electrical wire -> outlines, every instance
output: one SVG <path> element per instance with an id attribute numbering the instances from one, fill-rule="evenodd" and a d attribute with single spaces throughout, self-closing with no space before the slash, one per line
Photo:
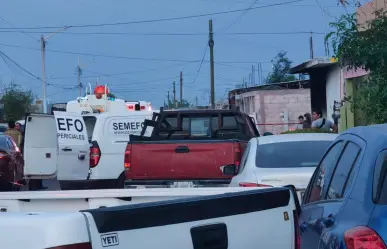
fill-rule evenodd
<path id="1" fill-rule="evenodd" d="M 177 62 L 192 63 L 199 62 L 202 60 L 188 60 L 168 59 L 150 58 L 136 57 L 132 57 L 118 56 L 101 54 L 83 53 L 66 51 L 54 50 L 45 50 L 48 52 L 61 53 L 66 54 L 79 55 L 95 57 L 102 57 L 118 59 L 139 60 L 150 61 L 171 62 Z M 253 63 L 257 63 L 257 61 L 218 61 L 219 63 L 234 64 L 243 64 L 247 63 L 249 64 Z M 0 42 L 0 46 L 19 48 L 23 48 L 23 49 L 40 51 L 40 49 L 7 44 L 1 44 Z M 263 61 L 260 63 L 273 63 L 270 61 Z M 202 62 L 210 62 L 206 60 L 205 60 Z"/>
<path id="2" fill-rule="evenodd" d="M 112 35 L 133 36 L 208 36 L 208 33 L 138 33 L 116 32 L 61 32 L 56 34 L 65 35 Z M 231 35 L 229 36 L 242 35 L 291 35 L 306 34 L 310 34 L 311 31 L 286 31 L 282 32 L 232 32 L 222 33 L 214 32 L 214 35 L 220 36 L 224 36 Z M 39 34 L 46 33 L 48 34 L 53 32 L 46 31 L 42 32 L 36 31 L 26 31 L 23 33 L 30 33 L 35 34 L 33 33 Z M 0 30 L 0 33 L 16 33 L 19 31 L 9 30 Z M 323 32 L 312 32 L 313 34 L 322 35 L 326 34 Z"/>
<path id="3" fill-rule="evenodd" d="M 252 9 L 250 8 L 254 8 L 253 7 L 257 2 L 259 0 L 254 0 L 246 10 L 236 19 L 224 30 L 228 30 L 231 27 L 237 22 L 250 10 Z"/>
<path id="4" fill-rule="evenodd" d="M 61 91 L 57 92 L 47 95 L 47 97 L 49 97 L 60 94 L 64 92 L 68 92 L 68 91 L 76 89 L 78 87 L 72 87 L 74 88 L 65 89 Z"/>
<path id="5" fill-rule="evenodd" d="M 49 86 L 53 86 L 59 88 L 65 89 L 69 89 L 71 88 L 61 86 L 56 84 L 48 83 L 45 81 L 44 81 L 39 77 L 33 74 L 23 67 L 9 57 L 4 53 L 1 50 L 0 52 L 0 56 L 7 65 L 13 64 L 12 65 L 14 68 L 15 70 L 15 67 L 28 75 L 32 77 L 26 77 L 28 78 L 36 80 L 43 82 L 44 82 Z M 23 76 L 25 76 L 24 74 Z"/>
<path id="6" fill-rule="evenodd" d="M 92 75 L 82 76 L 82 78 L 92 78 L 99 77 L 112 76 L 125 75 L 129 75 L 146 72 L 161 70 L 163 69 L 176 67 L 185 65 L 190 64 L 192 64 L 192 62 L 185 62 L 187 63 L 182 63 L 180 64 L 167 66 L 149 69 L 139 70 L 135 71 L 118 73 L 104 74 L 99 74 L 98 72 L 94 72 L 88 69 L 84 69 L 84 71 L 93 73 L 96 75 Z M 51 80 L 54 79 L 59 79 L 78 78 L 75 76 L 72 76 L 68 77 L 56 77 L 50 78 Z"/>
<path id="7" fill-rule="evenodd" d="M 38 39 L 27 33 L 17 28 L 11 23 L 3 18 L 4 17 L 0 16 L 0 19 L 15 29 L 19 32 L 29 37 L 30 38 L 31 38 L 35 41 L 39 40 Z"/>
<path id="8" fill-rule="evenodd" d="M 335 18 L 335 16 L 334 16 L 324 9 L 324 7 L 320 4 L 319 0 L 315 0 L 318 6 L 326 15 L 330 17 Z"/>
<path id="9" fill-rule="evenodd" d="M 201 14 L 192 15 L 176 17 L 165 18 L 134 21 L 123 22 L 109 23 L 89 24 L 71 25 L 64 25 L 70 28 L 83 28 L 94 27 L 113 26 L 126 25 L 135 24 L 150 23 L 159 22 L 172 21 L 195 18 L 213 16 L 227 14 L 241 12 L 243 12 L 248 9 L 250 10 L 255 9 L 259 9 L 278 6 L 287 5 L 293 3 L 305 1 L 306 0 L 293 0 L 279 3 L 269 4 L 250 8 L 237 9 L 226 11 L 217 12 Z M 41 27 L 32 27 L 16 28 L 23 30 L 31 29 L 29 30 L 36 29 L 56 29 L 65 27 L 63 26 L 43 26 Z M 12 29 L 10 28 L 1 28 L 4 29 Z"/>
<path id="10" fill-rule="evenodd" d="M 199 68 L 195 77 L 192 83 L 193 86 L 195 84 L 199 74 L 202 67 L 203 62 L 207 53 L 208 48 L 208 44 L 206 44 L 205 50 L 201 61 L 199 67 Z"/>
<path id="11" fill-rule="evenodd" d="M 78 55 L 88 56 L 97 57 L 113 58 L 118 59 L 139 60 L 152 61 L 167 62 L 165 61 L 172 62 L 198 62 L 201 60 L 187 60 L 167 59 L 148 58 L 136 57 L 116 56 L 115 55 L 95 54 L 88 53 L 74 52 L 68 51 L 52 50 L 46 49 L 46 52 L 61 53 L 65 54 Z M 0 46 L 12 47 L 17 48 L 21 48 L 31 50 L 39 50 L 40 52 L 40 49 L 20 46 L 7 44 L 0 44 Z"/>

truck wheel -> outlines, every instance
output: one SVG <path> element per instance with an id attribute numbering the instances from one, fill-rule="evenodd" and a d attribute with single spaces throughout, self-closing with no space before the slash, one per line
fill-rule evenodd
<path id="1" fill-rule="evenodd" d="M 124 183 L 126 179 L 124 172 L 119 176 L 119 177 L 116 182 L 116 188 L 119 189 L 123 189 L 124 187 Z"/>

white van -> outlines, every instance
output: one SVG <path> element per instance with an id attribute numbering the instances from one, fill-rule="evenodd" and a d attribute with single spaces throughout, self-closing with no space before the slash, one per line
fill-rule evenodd
<path id="1" fill-rule="evenodd" d="M 145 119 L 151 119 L 153 112 L 149 111 L 136 112 L 89 114 L 84 115 L 68 112 L 54 112 L 54 115 L 32 114 L 27 116 L 24 153 L 25 157 L 25 178 L 30 179 L 38 179 L 57 178 L 60 182 L 61 188 L 66 190 L 73 189 L 96 188 L 123 188 L 125 179 L 124 170 L 124 153 L 130 134 L 140 134 Z M 83 137 L 82 144 L 76 137 Z"/>
<path id="2" fill-rule="evenodd" d="M 90 114 L 82 115 L 83 119 L 85 123 L 89 141 L 91 146 L 90 149 L 90 177 L 85 181 L 62 181 L 60 184 L 62 189 L 67 190 L 73 189 L 96 188 L 123 188 L 125 179 L 124 168 L 124 158 L 125 150 L 130 134 L 140 135 L 144 120 L 152 118 L 153 111 L 142 111 L 140 112 L 133 112 L 120 114 L 114 113 Z M 152 130 L 147 130 L 148 134 Z"/>

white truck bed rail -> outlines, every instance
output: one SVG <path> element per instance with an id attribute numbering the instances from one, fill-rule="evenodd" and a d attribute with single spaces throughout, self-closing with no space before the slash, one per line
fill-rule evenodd
<path id="1" fill-rule="evenodd" d="M 227 193 L 246 191 L 246 188 L 189 188 L 145 189 L 119 189 L 97 190 L 54 191 L 18 192 L 10 192 L 0 193 L 0 212 L 49 212 L 76 211 L 104 207 L 108 207 L 132 204 L 160 201 L 199 196 L 204 196 Z M 249 188 L 249 190 L 258 189 L 264 188 Z"/>
<path id="2" fill-rule="evenodd" d="M 103 249 L 107 248 L 122 249 L 132 248 L 139 249 L 159 248 L 164 249 L 255 249 L 259 248 L 282 249 L 292 249 L 299 248 L 299 240 L 297 210 L 295 199 L 295 191 L 288 188 L 271 188 L 265 189 L 243 188 L 221 188 L 217 189 L 170 189 L 165 191 L 155 190 L 153 197 L 173 198 L 185 196 L 196 196 L 188 198 L 123 206 L 91 209 L 78 212 L 24 213 L 0 213 L 0 240 L 2 244 L 1 248 L 24 249 Z M 140 194 L 152 197 L 151 191 L 130 191 L 110 192 L 112 197 L 120 193 L 123 198 L 126 194 L 141 198 Z M 44 192 L 41 197 L 30 200 L 46 200 L 50 195 Z M 62 193 L 57 197 L 64 201 L 69 199 Z M 99 194 L 93 193 L 96 199 Z M 164 193 L 158 195 L 156 191 Z M 19 239 L 15 240 L 15 233 Z M 86 197 L 78 192 L 79 196 Z"/>

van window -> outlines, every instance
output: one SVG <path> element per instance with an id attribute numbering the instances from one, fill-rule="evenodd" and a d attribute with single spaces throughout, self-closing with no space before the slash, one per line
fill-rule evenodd
<path id="1" fill-rule="evenodd" d="M 95 125 L 96 124 L 96 120 L 97 120 L 95 116 L 83 116 L 84 121 L 85 123 L 88 136 L 89 141 L 92 141 L 92 137 Z"/>

